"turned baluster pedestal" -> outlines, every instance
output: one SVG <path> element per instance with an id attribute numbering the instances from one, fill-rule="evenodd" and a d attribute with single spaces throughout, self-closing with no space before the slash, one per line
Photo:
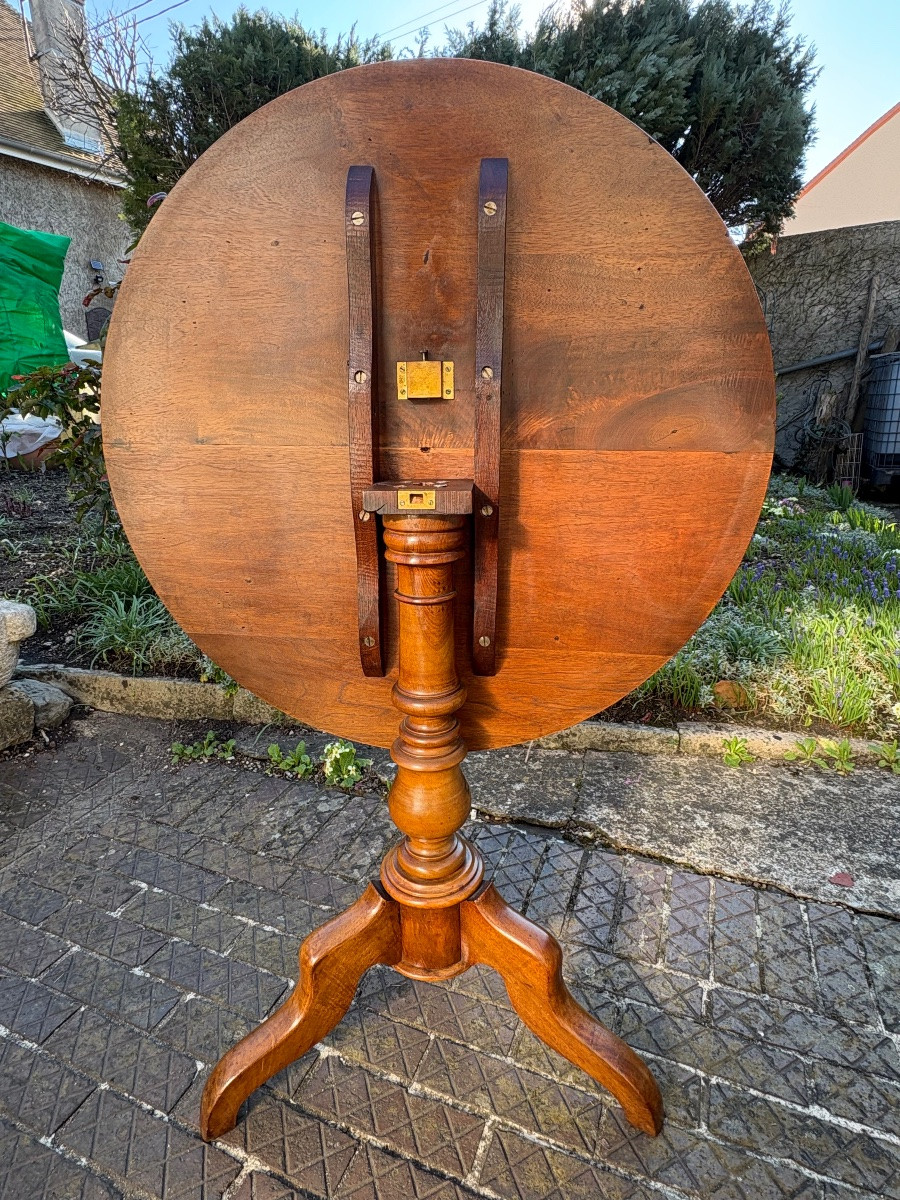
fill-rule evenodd
<path id="1" fill-rule="evenodd" d="M 466 517 L 415 515 L 384 518 L 385 555 L 397 566 L 399 614 L 399 677 L 392 696 L 403 717 L 391 755 L 399 768 L 388 799 L 391 817 L 405 837 L 383 860 L 380 882 L 370 883 L 354 905 L 310 934 L 301 946 L 298 984 L 285 1004 L 218 1061 L 203 1094 L 201 1125 L 204 1138 L 214 1138 L 234 1127 L 240 1106 L 252 1091 L 327 1035 L 347 1012 L 363 972 L 379 962 L 417 980 L 447 979 L 480 962 L 501 974 L 516 1013 L 536 1035 L 607 1088 L 621 1104 L 630 1123 L 651 1135 L 660 1132 L 663 1107 L 657 1085 L 642 1060 L 575 1001 L 561 979 L 561 948 L 552 936 L 511 909 L 485 877 L 481 853 L 458 832 L 470 812 L 470 794 L 461 766 L 466 753 L 455 714 L 467 699 L 455 666 L 453 563 L 466 552 Z"/>

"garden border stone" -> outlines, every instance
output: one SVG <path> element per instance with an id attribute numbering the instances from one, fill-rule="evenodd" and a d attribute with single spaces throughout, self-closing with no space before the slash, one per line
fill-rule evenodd
<path id="1" fill-rule="evenodd" d="M 57 664 L 18 664 L 16 678 L 38 680 L 55 685 L 79 703 L 107 712 L 166 719 L 195 720 L 230 720 L 259 725 L 288 725 L 296 722 L 243 688 L 230 694 L 223 685 L 167 677 L 131 677 L 108 671 L 83 669 Z M 758 762 L 785 763 L 784 755 L 804 734 L 729 724 L 681 722 L 674 729 L 631 723 L 586 721 L 559 733 L 536 740 L 536 745 L 549 750 L 626 752 L 646 754 L 674 754 L 721 759 L 724 739 L 737 736 L 745 739 L 748 750 Z M 874 740 L 849 738 L 856 765 L 876 765 L 877 753 L 871 749 Z"/>

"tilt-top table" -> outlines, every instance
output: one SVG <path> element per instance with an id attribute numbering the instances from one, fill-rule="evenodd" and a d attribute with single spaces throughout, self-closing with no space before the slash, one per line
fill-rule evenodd
<path id="1" fill-rule="evenodd" d="M 398 770 L 387 803 L 402 836 L 358 901 L 303 942 L 298 987 L 280 1009 L 222 1058 L 205 1086 L 203 1136 L 225 1133 L 249 1093 L 327 1034 L 346 1012 L 363 972 L 380 962 L 418 980 L 446 979 L 480 962 L 500 972 L 520 1018 L 543 1040 L 610 1089 L 634 1125 L 654 1135 L 663 1121 L 658 1087 L 638 1057 L 575 1002 L 561 981 L 561 949 L 550 935 L 509 908 L 486 878 L 480 853 L 458 833 L 471 808 L 461 764 L 467 748 L 521 743 L 591 716 L 642 682 L 673 654 L 705 618 L 731 578 L 755 526 L 771 463 L 774 399 L 769 342 L 751 281 L 718 216 L 690 178 L 652 139 L 602 104 L 542 76 L 482 62 L 434 59 L 372 65 L 330 76 L 279 98 L 227 133 L 184 175 L 143 236 L 115 309 L 104 368 L 104 443 L 113 491 L 127 534 L 159 595 L 202 649 L 245 686 L 292 716 L 331 733 L 391 749 Z"/>

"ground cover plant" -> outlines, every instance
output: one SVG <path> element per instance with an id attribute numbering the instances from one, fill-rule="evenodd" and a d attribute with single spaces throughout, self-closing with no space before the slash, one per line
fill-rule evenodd
<path id="1" fill-rule="evenodd" d="M 900 724 L 900 531 L 883 510 L 858 502 L 848 488 L 821 489 L 793 476 L 773 476 L 759 523 L 744 559 L 720 604 L 686 646 L 624 703 L 633 707 L 663 701 L 677 709 L 714 711 L 725 697 L 730 708 L 791 728 L 815 727 L 893 735 Z"/>

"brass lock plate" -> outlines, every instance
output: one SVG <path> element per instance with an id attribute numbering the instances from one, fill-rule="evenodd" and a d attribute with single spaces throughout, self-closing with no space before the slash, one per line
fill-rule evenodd
<path id="1" fill-rule="evenodd" d="M 420 488 L 418 489 L 401 489 L 397 491 L 397 506 L 399 510 L 434 510 L 436 506 L 435 490 L 431 489 Z"/>
<path id="2" fill-rule="evenodd" d="M 423 360 L 397 362 L 397 399 L 406 400 L 439 399 L 454 399 L 454 362 Z"/>

